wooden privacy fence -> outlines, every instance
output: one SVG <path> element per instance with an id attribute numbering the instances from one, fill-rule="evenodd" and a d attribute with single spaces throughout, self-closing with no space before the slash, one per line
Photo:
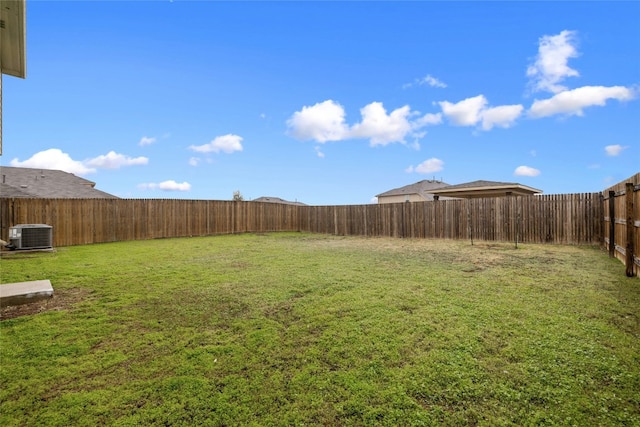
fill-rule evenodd
<path id="1" fill-rule="evenodd" d="M 640 259 L 639 255 L 640 249 L 640 172 L 626 180 L 604 191 L 604 243 L 611 257 L 616 257 L 625 263 L 627 277 L 640 276 Z"/>
<path id="2" fill-rule="evenodd" d="M 164 199 L 0 199 L 0 226 L 3 239 L 7 239 L 9 226 L 20 224 L 47 224 L 53 227 L 53 246 L 64 246 L 108 242 L 196 236 L 246 232 L 283 231 L 294 231 L 298 229 L 297 210 L 295 206 L 270 203 Z"/>
<path id="3" fill-rule="evenodd" d="M 107 242 L 248 232 L 297 231 L 342 235 L 355 235 L 377 237 L 434 238 L 541 243 L 586 244 L 601 244 L 603 237 L 602 221 L 603 207 L 600 193 L 577 194 L 449 200 L 406 203 L 338 206 L 305 206 L 256 202 L 162 199 L 0 199 L 0 232 L 3 239 L 7 240 L 9 227 L 19 224 L 47 224 L 53 227 L 54 246 L 63 246 Z"/>
<path id="4" fill-rule="evenodd" d="M 471 239 L 493 241 L 516 241 L 538 243 L 599 244 L 602 238 L 602 206 L 600 193 L 573 194 L 537 196 L 516 196 L 492 198 L 448 200 L 424 202 L 344 206 L 325 206 L 307 207 L 299 213 L 300 230 L 320 233 L 346 235 L 381 236 L 415 238 Z"/>

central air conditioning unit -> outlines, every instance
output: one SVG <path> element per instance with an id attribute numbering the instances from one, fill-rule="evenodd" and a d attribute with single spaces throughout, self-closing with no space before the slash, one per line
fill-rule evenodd
<path id="1" fill-rule="evenodd" d="M 13 250 L 44 249 L 49 249 L 53 247 L 52 231 L 53 227 L 45 224 L 19 224 L 9 228 L 9 239 L 10 241 L 8 247 Z"/>

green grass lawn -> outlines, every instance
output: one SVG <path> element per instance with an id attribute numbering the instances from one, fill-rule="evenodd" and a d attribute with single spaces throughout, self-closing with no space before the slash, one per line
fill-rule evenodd
<path id="1" fill-rule="evenodd" d="M 276 233 L 130 242 L 59 248 L 55 253 L 15 253 L 0 260 L 1 283 L 49 279 L 55 290 L 54 298 L 38 306 L 39 313 L 14 317 L 15 312 L 5 308 L 0 326 L 0 426 L 29 425 L 84 426 L 107 425 L 261 426 L 298 425 L 358 426 L 485 425 L 639 426 L 640 418 L 640 280 L 625 277 L 624 266 L 596 247 L 495 244 L 454 241 L 349 238 L 297 233 Z"/>

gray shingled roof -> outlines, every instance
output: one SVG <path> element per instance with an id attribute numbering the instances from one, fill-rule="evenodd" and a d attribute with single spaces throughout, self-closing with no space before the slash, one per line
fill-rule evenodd
<path id="1" fill-rule="evenodd" d="M 34 168 L 25 168 L 0 166 L 0 197 L 5 198 L 107 198 L 118 198 L 111 194 L 95 189 L 95 183 L 67 172 L 57 170 Z"/>
<path id="2" fill-rule="evenodd" d="M 295 202 L 288 201 L 277 197 L 267 197 L 263 196 L 253 200 L 255 202 L 259 202 L 278 203 L 294 205 L 306 206 L 306 204 L 299 202 L 295 201 Z"/>
<path id="3" fill-rule="evenodd" d="M 516 183 L 506 182 L 501 182 L 481 180 L 477 180 L 471 182 L 459 184 L 451 185 L 447 186 L 447 190 L 454 189 L 476 188 L 487 187 L 517 186 L 521 184 Z"/>
<path id="4" fill-rule="evenodd" d="M 434 180 L 423 180 L 416 183 L 393 189 L 377 195 L 375 197 L 380 197 L 404 195 L 418 194 L 425 198 L 425 200 L 433 200 L 433 196 L 429 191 L 449 186 L 450 185 L 442 181 Z"/>
<path id="5" fill-rule="evenodd" d="M 477 197 L 491 194 L 493 195 L 503 193 L 502 196 L 510 193 L 523 195 L 530 194 L 542 193 L 542 190 L 527 186 L 522 184 L 510 182 L 501 182 L 481 180 L 477 180 L 471 182 L 448 186 L 434 190 L 434 194 L 439 195 L 446 195 L 462 197 Z"/>
<path id="6" fill-rule="evenodd" d="M 13 186 L 0 182 L 0 197 L 7 198 L 28 198 L 33 196 Z"/>

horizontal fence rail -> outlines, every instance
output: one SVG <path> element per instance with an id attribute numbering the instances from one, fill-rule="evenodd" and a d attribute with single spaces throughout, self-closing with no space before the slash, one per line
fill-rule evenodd
<path id="1" fill-rule="evenodd" d="M 42 199 L 6 198 L 0 199 L 0 238 L 7 241 L 10 227 L 19 224 L 47 224 L 52 226 L 54 247 L 108 242 L 252 232 L 299 231 L 329 234 L 381 237 L 464 239 L 473 240 L 571 244 L 601 244 L 604 235 L 603 224 L 604 213 L 601 193 L 574 194 L 447 200 L 405 203 L 333 206 L 306 206 L 261 202 L 164 199 Z"/>

